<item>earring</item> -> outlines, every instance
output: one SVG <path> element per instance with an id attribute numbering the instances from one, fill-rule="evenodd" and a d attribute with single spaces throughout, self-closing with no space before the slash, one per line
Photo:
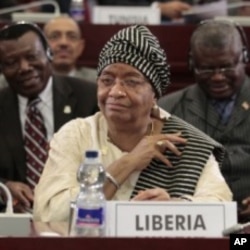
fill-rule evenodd
<path id="1" fill-rule="evenodd" d="M 154 104 L 151 110 L 151 116 L 156 117 L 160 117 L 160 109 L 158 105 L 156 104 Z"/>

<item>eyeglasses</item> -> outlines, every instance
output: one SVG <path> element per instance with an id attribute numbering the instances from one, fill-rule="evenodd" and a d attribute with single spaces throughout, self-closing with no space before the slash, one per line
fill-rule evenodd
<path id="1" fill-rule="evenodd" d="M 214 75 L 216 73 L 222 74 L 224 75 L 228 75 L 233 74 L 242 61 L 241 58 L 241 56 L 233 66 L 225 67 L 219 67 L 211 69 L 207 68 L 208 69 L 203 68 L 205 69 L 195 67 L 194 70 L 194 72 L 198 75 L 202 76 L 203 77 L 210 77 Z"/>
<path id="2" fill-rule="evenodd" d="M 215 73 L 219 73 L 225 75 L 231 74 L 235 72 L 235 67 L 226 67 L 224 68 L 207 69 L 200 69 L 196 68 L 194 69 L 196 74 L 203 76 L 211 76 L 215 74 Z"/>

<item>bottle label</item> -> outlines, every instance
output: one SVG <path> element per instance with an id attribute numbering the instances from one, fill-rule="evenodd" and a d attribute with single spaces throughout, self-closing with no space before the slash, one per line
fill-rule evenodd
<path id="1" fill-rule="evenodd" d="M 82 21 L 84 20 L 84 16 L 85 12 L 84 14 L 84 9 L 80 9 L 74 8 L 75 9 L 71 9 L 70 12 L 71 17 L 75 19 L 77 21 Z"/>
<path id="2" fill-rule="evenodd" d="M 104 220 L 103 209 L 104 208 L 92 209 L 79 208 L 78 211 L 76 223 L 79 226 L 83 226 L 98 227 L 102 225 L 103 225 Z"/>

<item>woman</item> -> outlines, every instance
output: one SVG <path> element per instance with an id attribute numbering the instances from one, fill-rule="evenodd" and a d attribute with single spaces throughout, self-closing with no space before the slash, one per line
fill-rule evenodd
<path id="1" fill-rule="evenodd" d="M 120 31 L 109 40 L 100 53 L 98 69 L 98 100 L 100 111 L 93 116 L 83 119 L 77 119 L 65 125 L 54 137 L 51 143 L 51 150 L 43 174 L 37 187 L 35 195 L 34 216 L 35 220 L 50 221 L 67 220 L 69 215 L 69 202 L 74 199 L 79 191 L 79 185 L 76 179 L 76 173 L 85 151 L 91 148 L 97 148 L 101 151 L 102 161 L 108 174 L 104 189 L 107 199 L 122 200 L 145 200 L 166 201 L 177 200 L 222 201 L 231 200 L 231 193 L 219 170 L 219 164 L 223 156 L 223 150 L 220 145 L 195 128 L 181 120 L 163 111 L 156 107 L 156 100 L 164 93 L 169 81 L 169 69 L 164 51 L 161 48 L 158 41 L 145 26 L 131 26 Z"/>

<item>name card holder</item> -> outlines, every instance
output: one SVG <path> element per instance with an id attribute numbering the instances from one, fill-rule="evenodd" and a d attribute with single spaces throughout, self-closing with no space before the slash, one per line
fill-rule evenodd
<path id="1" fill-rule="evenodd" d="M 215 203 L 177 202 L 119 202 L 111 201 L 107 203 L 107 236 L 128 237 L 222 237 L 223 230 L 237 223 L 236 202 Z"/>
<path id="2" fill-rule="evenodd" d="M 131 24 L 145 24 L 143 25 L 153 24 L 155 25 L 160 24 L 161 20 L 161 16 L 159 8 L 153 7 L 142 7 L 114 6 L 94 6 L 93 9 L 93 23 L 96 24 L 118 24 L 122 25 Z"/>

